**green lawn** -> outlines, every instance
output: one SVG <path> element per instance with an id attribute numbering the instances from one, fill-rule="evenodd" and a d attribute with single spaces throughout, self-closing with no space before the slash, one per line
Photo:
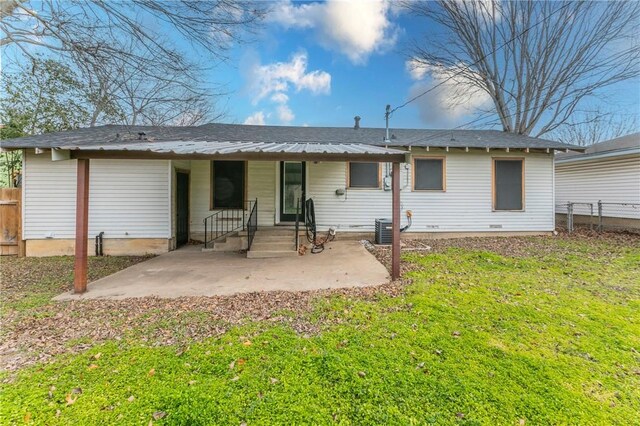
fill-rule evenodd
<path id="1" fill-rule="evenodd" d="M 493 241 L 486 250 L 482 241 L 434 244 L 433 253 L 404 254 L 412 282 L 403 295 L 362 298 L 346 294 L 317 297 L 309 310 L 289 315 L 305 319 L 315 331 L 305 335 L 285 321 L 249 321 L 229 328 L 222 336 L 191 340 L 189 344 L 154 346 L 142 341 L 135 333 L 119 340 L 107 340 L 80 354 L 57 356 L 53 361 L 2 375 L 0 415 L 1 424 L 243 424 L 527 424 L 640 424 L 640 243 L 639 239 L 546 237 Z"/>

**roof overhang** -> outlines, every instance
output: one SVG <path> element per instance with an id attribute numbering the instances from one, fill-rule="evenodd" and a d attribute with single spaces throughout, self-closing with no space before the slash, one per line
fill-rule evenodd
<path id="1" fill-rule="evenodd" d="M 93 146 L 80 146 L 60 147 L 58 151 L 69 151 L 69 158 L 77 159 L 203 159 L 285 161 L 346 161 L 405 162 L 407 151 L 379 146 L 359 144 L 324 144 L 302 143 L 267 143 L 245 142 L 182 142 L 147 142 Z"/>
<path id="2" fill-rule="evenodd" d="M 560 164 L 577 162 L 590 161 L 615 157 L 618 158 L 640 155 L 640 147 L 636 148 L 630 148 L 617 150 L 597 152 L 593 153 L 586 153 L 574 155 L 568 155 L 556 158 L 556 164 Z"/>

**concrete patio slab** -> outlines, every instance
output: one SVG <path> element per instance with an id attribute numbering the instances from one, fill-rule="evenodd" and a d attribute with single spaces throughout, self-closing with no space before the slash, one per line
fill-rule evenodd
<path id="1" fill-rule="evenodd" d="M 120 299 L 154 296 L 165 298 L 230 295 L 238 293 L 269 291 L 301 291 L 333 288 L 362 287 L 383 284 L 389 281 L 389 274 L 385 267 L 357 241 L 335 241 L 326 245 L 325 252 L 289 258 L 263 259 L 247 259 L 244 254 L 224 252 L 201 252 L 201 246 L 188 246 L 135 265 L 89 284 L 87 292 L 79 296 L 70 292 L 56 296 L 53 300 Z"/>

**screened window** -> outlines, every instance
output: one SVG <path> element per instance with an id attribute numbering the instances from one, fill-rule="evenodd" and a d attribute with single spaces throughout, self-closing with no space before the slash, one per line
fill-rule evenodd
<path id="1" fill-rule="evenodd" d="M 351 162 L 349 165 L 349 188 L 379 188 L 380 186 L 379 163 L 367 162 Z"/>
<path id="2" fill-rule="evenodd" d="M 245 162 L 241 161 L 212 161 L 212 208 L 227 208 L 240 209 L 244 207 L 245 181 Z"/>
<path id="3" fill-rule="evenodd" d="M 414 161 L 414 190 L 426 190 L 445 191 L 445 158 L 416 158 Z"/>
<path id="4" fill-rule="evenodd" d="M 494 159 L 494 210 L 524 210 L 523 191 L 524 186 L 523 175 L 523 160 L 519 159 L 515 160 L 511 159 Z"/>

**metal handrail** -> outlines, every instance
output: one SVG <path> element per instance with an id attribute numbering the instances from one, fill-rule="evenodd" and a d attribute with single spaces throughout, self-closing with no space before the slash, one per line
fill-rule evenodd
<path id="1" fill-rule="evenodd" d="M 301 201 L 298 197 L 296 204 L 295 225 L 295 239 L 294 237 L 295 245 L 296 252 L 299 248 L 299 221 L 300 205 Z"/>
<path id="2" fill-rule="evenodd" d="M 210 244 L 214 241 L 226 235 L 236 231 L 245 229 L 245 220 L 247 210 L 251 211 L 257 201 L 252 200 L 246 200 L 243 204 L 249 208 L 235 209 L 222 209 L 215 212 L 210 215 L 203 220 L 205 229 L 205 248 L 209 248 Z"/>
<path id="3" fill-rule="evenodd" d="M 257 230 L 258 224 L 258 215 L 257 210 L 258 202 L 257 197 L 254 202 L 248 219 L 246 225 L 247 232 L 248 242 L 247 250 L 250 250 Z"/>

